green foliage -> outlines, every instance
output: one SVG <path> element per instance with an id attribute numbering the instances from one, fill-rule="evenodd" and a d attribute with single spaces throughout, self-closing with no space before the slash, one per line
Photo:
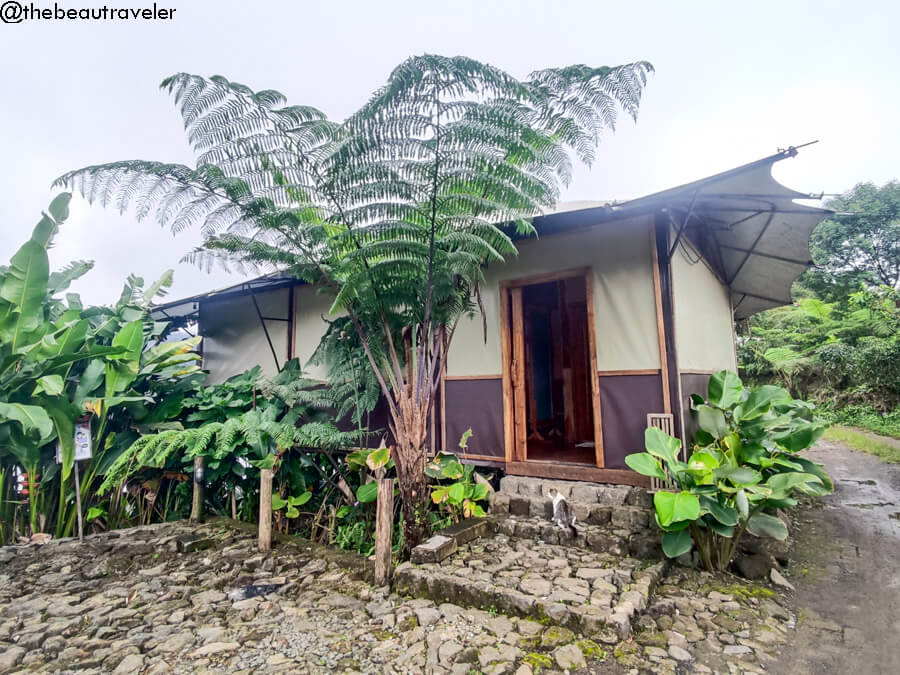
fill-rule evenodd
<path id="1" fill-rule="evenodd" d="M 437 481 L 438 485 L 432 488 L 431 495 L 432 502 L 443 507 L 456 522 L 461 518 L 482 517 L 486 514 L 480 503 L 489 500 L 489 489 L 486 481 L 475 472 L 473 465 L 463 465 L 455 454 L 444 452 L 437 454 L 425 469 L 426 475 Z M 470 428 L 463 435 L 458 445 L 464 450 L 472 433 Z"/>
<path id="2" fill-rule="evenodd" d="M 170 271 L 147 294 L 137 293 L 144 281 L 130 277 L 119 303 L 112 307 L 84 307 L 77 295 L 69 293 L 63 301 L 55 296 L 92 267 L 90 262 L 78 261 L 50 274 L 47 251 L 67 214 L 70 195 L 64 193 L 55 198 L 30 237 L 6 267 L 0 268 L 0 466 L 7 482 L 20 471 L 29 475 L 29 524 L 31 531 L 55 527 L 58 536 L 69 534 L 74 524 L 74 494 L 70 475 L 74 459 L 74 429 L 77 418 L 91 416 L 93 456 L 82 468 L 82 500 L 88 505 L 94 497 L 92 482 L 121 451 L 139 425 L 158 425 L 177 412 L 184 390 L 196 383 L 198 355 L 192 352 L 198 340 L 159 344 L 166 325 L 149 320 L 146 304 L 172 282 Z M 56 466 L 54 440 L 60 446 L 62 466 Z M 58 497 L 54 505 L 51 485 L 58 483 Z M 3 495 L 11 494 L 7 486 L 0 486 Z"/>
<path id="3" fill-rule="evenodd" d="M 340 432 L 330 420 L 329 410 L 330 398 L 316 382 L 302 378 L 298 361 L 294 359 L 286 365 L 279 374 L 270 380 L 261 379 L 257 368 L 230 379 L 223 385 L 203 388 L 186 403 L 195 409 L 186 418 L 189 422 L 200 423 L 198 427 L 170 429 L 141 437 L 111 465 L 99 490 L 104 493 L 120 485 L 137 472 L 145 467 L 162 468 L 172 458 L 184 462 L 201 455 L 209 460 L 207 466 L 214 471 L 222 467 L 229 472 L 242 461 L 258 468 L 275 469 L 285 454 L 296 447 L 332 450 L 345 447 L 356 439 L 355 432 Z M 224 421 L 206 421 L 224 417 Z"/>
<path id="4" fill-rule="evenodd" d="M 824 419 L 839 425 L 859 427 L 876 433 L 900 439 L 900 408 L 896 408 L 886 414 L 870 406 L 854 404 L 841 407 L 826 405 L 819 406 L 818 411 Z"/>
<path id="5" fill-rule="evenodd" d="M 272 508 L 273 512 L 284 510 L 285 518 L 297 518 L 300 514 L 298 507 L 307 503 L 312 497 L 312 491 L 305 491 L 296 496 L 291 496 L 284 498 L 279 494 L 273 494 L 272 499 Z"/>
<path id="6" fill-rule="evenodd" d="M 826 432 L 824 436 L 827 440 L 836 441 L 850 446 L 855 449 L 878 457 L 889 463 L 900 464 L 900 443 L 878 436 L 841 427 L 832 426 Z"/>
<path id="7" fill-rule="evenodd" d="M 814 230 L 810 243 L 810 249 L 814 260 L 820 267 L 807 274 L 804 282 L 828 299 L 840 299 L 861 284 L 868 286 L 884 285 L 894 289 L 900 288 L 900 182 L 891 181 L 879 188 L 871 183 L 859 183 L 852 190 L 827 204 L 837 215 L 824 221 Z"/>
<path id="8" fill-rule="evenodd" d="M 795 305 L 761 313 L 750 319 L 738 341 L 738 359 L 743 376 L 759 383 L 779 379 L 796 395 L 817 401 L 837 421 L 885 432 L 891 428 L 890 423 L 883 423 L 878 417 L 889 416 L 900 402 L 900 212 L 900 183 L 892 181 L 879 188 L 869 183 L 860 184 L 846 194 L 826 205 L 839 213 L 821 223 L 811 235 L 810 250 L 817 267 L 808 270 L 794 286 Z"/>
<path id="9" fill-rule="evenodd" d="M 205 241 L 187 259 L 208 265 L 215 263 L 280 270 L 315 284 L 332 297 L 332 314 L 345 313 L 344 333 L 352 326 L 356 348 L 362 350 L 391 414 L 408 546 L 414 546 L 427 531 L 421 470 L 425 459 L 424 426 L 434 401 L 449 341 L 459 317 L 474 312 L 485 265 L 517 253 L 510 232 L 532 233 L 531 218 L 555 206 L 561 187 L 571 179 L 573 158 L 591 164 L 602 132 L 613 129 L 620 109 L 635 118 L 651 65 L 645 62 L 598 68 L 582 65 L 539 70 L 521 80 L 497 68 L 469 58 L 425 55 L 404 60 L 358 111 L 339 124 L 314 107 L 289 105 L 277 90 L 256 91 L 220 76 L 207 78 L 181 73 L 164 80 L 162 87 L 174 95 L 197 159 L 194 167 L 136 160 L 89 167 L 64 175 L 57 182 L 76 186 L 86 197 L 124 209 L 135 203 L 139 219 L 155 211 L 160 222 L 176 231 L 200 224 Z M 372 378 L 367 374 L 354 385 L 355 393 L 371 403 Z M 343 359 L 328 345 L 325 360 Z"/>
<path id="10" fill-rule="evenodd" d="M 779 380 L 795 395 L 811 398 L 835 411 L 850 406 L 864 406 L 889 414 L 900 401 L 900 293 L 887 286 L 857 291 L 838 301 L 827 303 L 811 297 L 803 297 L 794 305 L 764 312 L 751 318 L 743 335 L 738 337 L 738 357 L 742 373 L 749 379 L 759 382 Z M 809 293 L 801 285 L 794 292 Z"/>
<path id="11" fill-rule="evenodd" d="M 663 531 L 663 552 L 671 558 L 689 552 L 694 542 L 706 569 L 725 570 L 730 563 L 744 530 L 756 535 L 785 539 L 788 533 L 782 520 L 765 512 L 796 505 L 795 492 L 818 497 L 833 491 L 833 483 L 821 467 L 797 454 L 812 445 L 827 427 L 813 416 L 812 407 L 803 401 L 793 399 L 786 390 L 771 385 L 749 390 L 734 373 L 722 371 L 711 376 L 706 399 L 694 394 L 692 407 L 697 416 L 699 427 L 691 456 L 684 462 L 679 457 L 681 442 L 656 428 L 648 428 L 645 433 L 646 452 L 626 456 L 626 464 L 639 473 L 664 480 L 674 491 L 658 491 L 654 496 L 656 522 Z"/>

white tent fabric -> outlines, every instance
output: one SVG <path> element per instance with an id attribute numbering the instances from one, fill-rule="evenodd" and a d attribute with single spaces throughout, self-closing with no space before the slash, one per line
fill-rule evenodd
<path id="1" fill-rule="evenodd" d="M 682 186 L 618 205 L 613 209 L 623 211 L 659 208 L 668 212 L 677 237 L 688 236 L 698 244 L 730 289 L 735 318 L 741 319 L 763 310 L 791 303 L 790 285 L 811 263 L 808 244 L 811 232 L 818 223 L 833 212 L 829 210 L 798 204 L 797 199 L 815 199 L 819 196 L 794 191 L 776 182 L 771 171 L 774 163 L 797 154 L 797 148 L 790 148 L 762 160 Z"/>

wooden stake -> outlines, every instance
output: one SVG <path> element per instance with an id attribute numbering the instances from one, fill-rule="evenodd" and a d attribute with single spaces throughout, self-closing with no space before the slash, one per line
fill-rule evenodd
<path id="1" fill-rule="evenodd" d="M 391 575 L 393 514 L 394 506 L 394 482 L 392 478 L 378 478 L 375 544 L 375 586 L 386 586 Z"/>
<path id="2" fill-rule="evenodd" d="M 272 491 L 273 473 L 271 469 L 262 469 L 260 477 L 259 530 L 259 536 L 258 547 L 261 552 L 267 552 L 271 550 L 272 518 Z"/>
<path id="3" fill-rule="evenodd" d="M 83 542 L 83 522 L 81 501 L 80 492 L 80 480 L 78 466 L 78 461 L 73 462 L 76 498 L 77 520 L 78 532 L 79 540 Z"/>
<path id="4" fill-rule="evenodd" d="M 194 457 L 194 469 L 193 492 L 192 507 L 190 517 L 190 523 L 195 524 L 203 521 L 203 509 L 205 494 L 204 484 L 205 480 L 204 457 Z"/>

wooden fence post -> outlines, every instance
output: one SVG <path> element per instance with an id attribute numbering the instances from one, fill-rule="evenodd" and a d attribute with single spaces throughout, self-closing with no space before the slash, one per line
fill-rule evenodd
<path id="1" fill-rule="evenodd" d="M 393 512 L 394 498 L 394 479 L 378 477 L 377 495 L 375 545 L 375 586 L 386 586 L 391 575 L 392 551 Z"/>
<path id="2" fill-rule="evenodd" d="M 272 493 L 273 473 L 271 469 L 262 469 L 260 473 L 259 529 L 259 538 L 258 547 L 260 551 L 267 552 L 271 550 L 272 516 Z"/>
<path id="3" fill-rule="evenodd" d="M 205 465 L 203 457 L 198 456 L 194 458 L 193 498 L 190 519 L 190 523 L 194 524 L 202 521 L 204 516 L 203 510 L 205 495 Z"/>

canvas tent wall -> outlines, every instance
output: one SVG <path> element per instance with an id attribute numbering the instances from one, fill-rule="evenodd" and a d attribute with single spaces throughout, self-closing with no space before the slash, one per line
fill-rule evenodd
<path id="1" fill-rule="evenodd" d="M 651 254 L 652 216 L 642 216 L 591 222 L 597 216 L 596 208 L 569 214 L 580 219 L 582 226 L 574 231 L 519 242 L 519 255 L 504 264 L 488 267 L 482 295 L 487 324 L 486 336 L 481 315 L 461 318 L 448 354 L 444 412 L 447 445 L 451 447 L 466 428 L 473 428 L 468 450 L 479 459 L 507 461 L 508 457 L 504 434 L 500 295 L 502 282 L 583 267 L 590 268 L 593 285 L 593 312 L 597 368 L 600 374 L 600 405 L 603 412 L 602 432 L 608 468 L 625 468 L 624 455 L 639 449 L 647 412 L 659 412 L 663 407 Z"/>

